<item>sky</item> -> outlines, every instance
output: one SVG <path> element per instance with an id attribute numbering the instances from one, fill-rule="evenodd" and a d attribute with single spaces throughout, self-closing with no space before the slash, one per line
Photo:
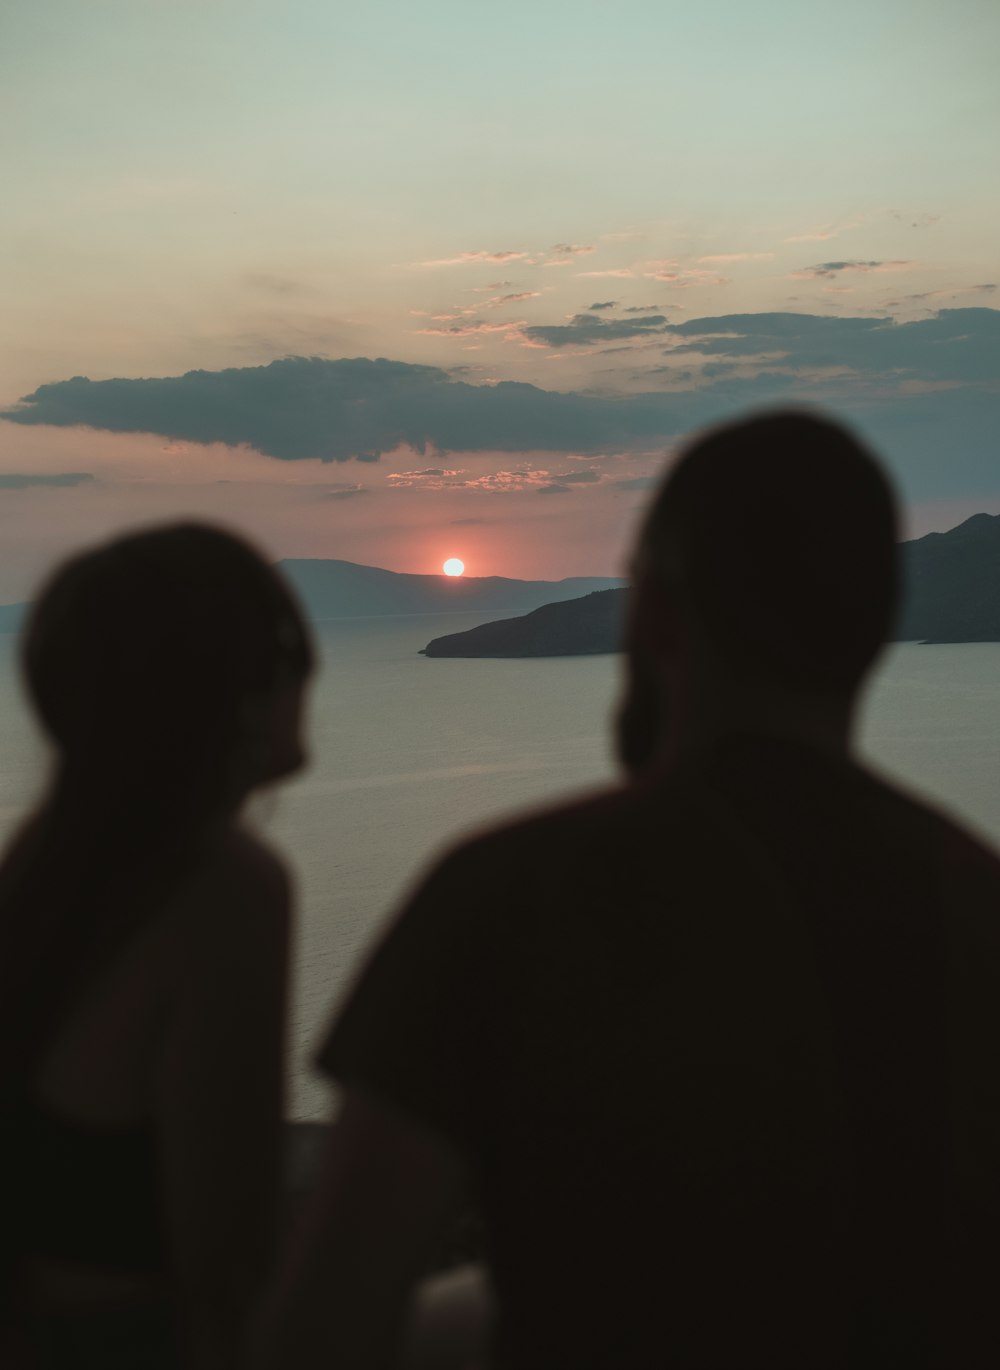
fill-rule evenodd
<path id="1" fill-rule="evenodd" d="M 692 430 L 764 406 L 793 401 L 842 415 L 873 443 L 897 480 L 908 535 L 950 527 L 975 511 L 1000 512 L 1000 8 L 991 0 L 845 0 L 835 8 L 786 0 L 721 0 L 683 7 L 658 0 L 510 0 L 502 7 L 437 0 L 92 0 L 8 0 L 0 10 L 0 254 L 0 603 L 24 599 L 60 555 L 123 527 L 181 516 L 217 519 L 250 533 L 272 557 L 338 557 L 403 571 L 433 572 L 458 555 L 471 573 L 543 578 L 620 572 L 647 492 Z"/>

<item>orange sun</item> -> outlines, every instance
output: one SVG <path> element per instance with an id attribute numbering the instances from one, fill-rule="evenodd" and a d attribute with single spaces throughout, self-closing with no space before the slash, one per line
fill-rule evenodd
<path id="1" fill-rule="evenodd" d="M 452 557 L 445 561 L 442 568 L 445 575 L 452 577 L 459 577 L 463 575 L 465 570 L 464 562 L 461 559 Z"/>

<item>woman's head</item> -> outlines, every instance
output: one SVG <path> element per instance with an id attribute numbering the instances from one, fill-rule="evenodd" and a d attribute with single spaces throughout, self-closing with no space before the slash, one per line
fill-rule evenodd
<path id="1" fill-rule="evenodd" d="M 304 621 L 286 584 L 248 543 L 211 525 L 174 524 L 128 535 L 72 558 L 57 570 L 34 607 L 22 645 L 28 689 L 44 728 L 57 749 L 63 771 L 92 782 L 149 792 L 156 786 L 197 808 L 232 803 L 252 788 L 296 769 L 302 762 L 298 712 L 303 688 L 314 661 Z"/>

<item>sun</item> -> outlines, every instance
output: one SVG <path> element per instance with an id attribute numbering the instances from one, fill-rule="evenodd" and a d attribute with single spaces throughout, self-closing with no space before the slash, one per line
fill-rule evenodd
<path id="1" fill-rule="evenodd" d="M 463 575 L 465 570 L 464 562 L 461 559 L 452 557 L 445 561 L 442 568 L 445 575 L 452 577 L 459 577 Z"/>

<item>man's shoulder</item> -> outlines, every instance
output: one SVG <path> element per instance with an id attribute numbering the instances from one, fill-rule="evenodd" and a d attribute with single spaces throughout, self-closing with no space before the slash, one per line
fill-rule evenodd
<path id="1" fill-rule="evenodd" d="M 984 837 L 978 836 L 933 798 L 911 792 L 903 784 L 865 767 L 858 767 L 870 792 L 878 796 L 897 825 L 911 832 L 914 841 L 930 843 L 939 861 L 946 865 L 977 872 L 985 881 L 993 880 L 1000 886 L 1000 856 Z"/>
<path id="2" fill-rule="evenodd" d="M 437 869 L 465 880 L 472 873 L 488 874 L 506 884 L 510 878 L 522 883 L 551 869 L 567 882 L 574 874 L 583 880 L 599 870 L 630 858 L 633 853 L 647 849 L 653 840 L 662 852 L 672 844 L 682 845 L 680 828 L 689 828 L 696 819 L 672 785 L 661 781 L 620 784 L 538 809 L 470 835 L 446 853 Z"/>

